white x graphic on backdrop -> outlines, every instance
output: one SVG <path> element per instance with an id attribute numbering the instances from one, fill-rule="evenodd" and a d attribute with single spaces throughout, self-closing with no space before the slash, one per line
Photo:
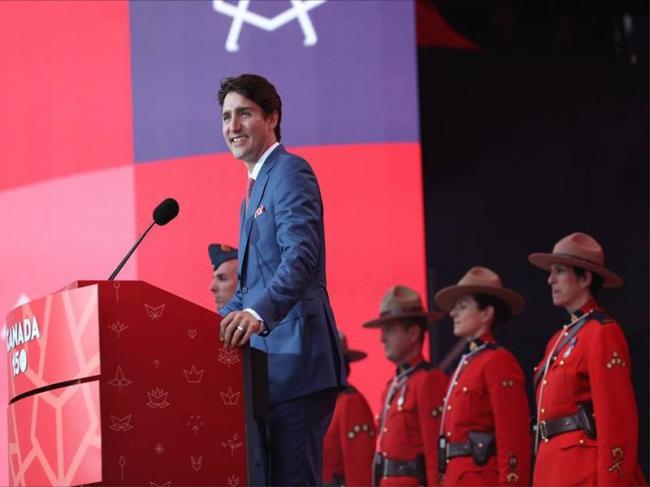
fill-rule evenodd
<path id="1" fill-rule="evenodd" d="M 272 18 L 268 18 L 247 10 L 252 0 L 239 0 L 237 5 L 230 4 L 222 0 L 213 0 L 213 8 L 216 12 L 233 18 L 224 49 L 230 52 L 235 52 L 239 50 L 238 40 L 244 23 L 248 23 L 263 30 L 272 31 L 297 18 L 304 35 L 303 46 L 314 46 L 317 42 L 318 38 L 308 13 L 312 9 L 326 2 L 326 0 L 290 0 L 292 7 Z"/>

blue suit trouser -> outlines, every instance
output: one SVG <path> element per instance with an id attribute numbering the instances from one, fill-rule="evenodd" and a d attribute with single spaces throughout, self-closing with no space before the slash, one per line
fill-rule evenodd
<path id="1" fill-rule="evenodd" d="M 306 396 L 283 402 L 270 407 L 269 414 L 265 421 L 258 421 L 255 450 L 255 474 L 254 484 L 261 485 L 287 486 L 292 485 L 320 485 L 322 481 L 323 439 L 331 421 L 339 389 L 331 388 Z"/>

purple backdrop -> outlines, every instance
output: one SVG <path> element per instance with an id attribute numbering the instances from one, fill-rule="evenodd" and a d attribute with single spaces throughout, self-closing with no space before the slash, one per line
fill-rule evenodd
<path id="1" fill-rule="evenodd" d="M 220 135 L 220 124 L 215 107 L 218 83 L 224 77 L 251 71 L 266 76 L 274 83 L 284 100 L 283 139 L 290 145 L 310 145 L 405 141 L 419 140 L 415 71 L 416 62 L 413 3 L 404 1 L 329 1 L 310 9 L 306 15 L 317 37 L 317 44 L 310 46 L 303 46 L 305 36 L 297 18 L 269 31 L 244 21 L 238 39 L 239 51 L 226 51 L 226 42 L 234 17 L 215 11 L 212 1 L 198 2 L 131 2 L 130 17 L 134 114 L 135 158 L 139 162 L 226 151 Z M 269 19 L 293 8 L 288 0 L 251 2 L 248 11 Z"/>

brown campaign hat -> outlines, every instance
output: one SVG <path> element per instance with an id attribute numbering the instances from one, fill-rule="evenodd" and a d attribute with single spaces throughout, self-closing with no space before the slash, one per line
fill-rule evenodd
<path id="1" fill-rule="evenodd" d="M 340 341 L 343 351 L 344 356 L 348 362 L 354 362 L 362 360 L 367 357 L 367 353 L 360 350 L 350 349 L 348 348 L 347 337 L 339 330 L 338 332 Z"/>
<path id="2" fill-rule="evenodd" d="M 603 279 L 603 287 L 619 287 L 623 285 L 623 279 L 613 272 L 605 268 L 604 261 L 604 252 L 600 244 L 592 237 L 584 233 L 576 232 L 563 238 L 555 244 L 552 253 L 534 253 L 529 255 L 528 259 L 530 263 L 544 270 L 550 270 L 551 264 L 564 264 L 582 268 L 601 276 Z"/>
<path id="3" fill-rule="evenodd" d="M 488 268 L 479 266 L 475 266 L 470 269 L 459 281 L 457 285 L 448 286 L 442 289 L 436 294 L 435 299 L 436 304 L 442 309 L 448 312 L 452 310 L 459 298 L 466 295 L 475 294 L 484 294 L 496 297 L 503 301 L 510 309 L 513 315 L 518 313 L 523 309 L 525 302 L 524 298 L 520 294 L 513 290 L 503 287 L 500 277 L 495 272 Z"/>
<path id="4" fill-rule="evenodd" d="M 390 288 L 383 296 L 380 306 L 380 317 L 367 322 L 361 326 L 368 328 L 376 328 L 381 326 L 387 322 L 399 319 L 423 317 L 429 322 L 434 322 L 440 320 L 446 314 L 438 311 L 426 311 L 423 306 L 419 294 L 411 288 L 401 285 L 397 285 Z"/>

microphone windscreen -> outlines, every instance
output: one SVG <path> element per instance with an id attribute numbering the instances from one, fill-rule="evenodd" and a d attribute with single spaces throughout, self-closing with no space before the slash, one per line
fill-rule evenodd
<path id="1" fill-rule="evenodd" d="M 175 199 L 171 198 L 167 198 L 156 207 L 153 212 L 153 219 L 155 223 L 162 226 L 168 223 L 178 215 L 179 211 L 179 204 Z"/>

